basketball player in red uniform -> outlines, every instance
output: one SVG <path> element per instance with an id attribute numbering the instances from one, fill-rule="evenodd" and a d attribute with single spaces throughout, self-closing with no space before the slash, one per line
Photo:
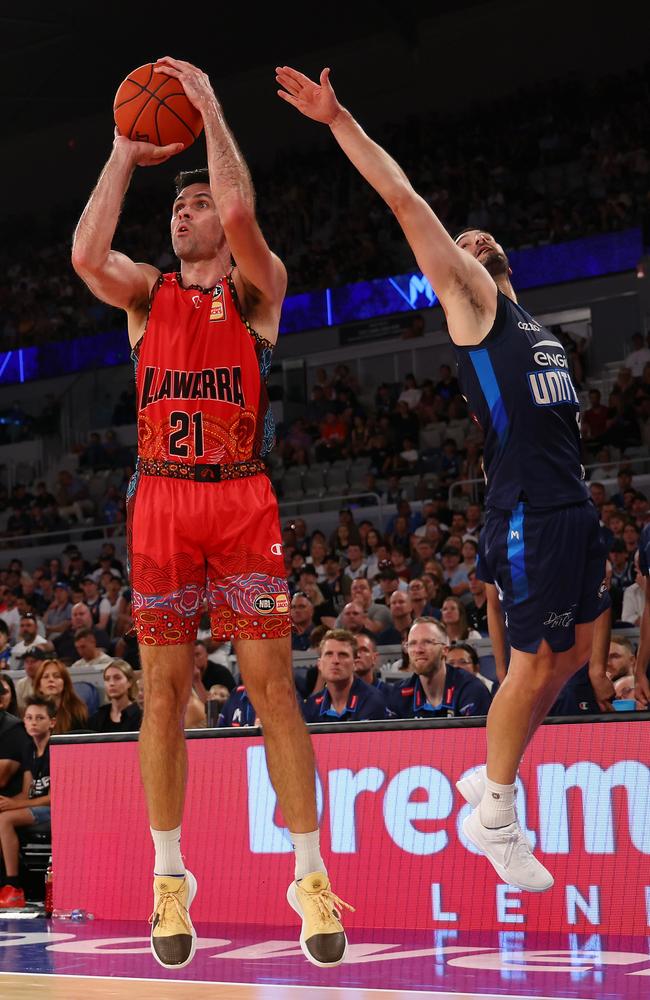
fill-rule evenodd
<path id="1" fill-rule="evenodd" d="M 181 145 L 158 147 L 116 135 L 111 155 L 78 224 L 73 244 L 73 267 L 99 299 L 126 311 L 136 370 L 138 418 L 138 463 L 128 496 L 128 535 L 134 615 L 145 682 L 145 707 L 140 739 L 140 760 L 155 851 L 151 946 L 155 958 L 162 966 L 179 969 L 191 962 L 197 944 L 189 912 L 197 881 L 184 865 L 179 846 L 188 765 L 182 723 L 192 684 L 193 649 L 204 600 L 208 601 L 214 638 L 233 640 L 243 681 L 263 725 L 268 767 L 295 850 L 296 870 L 287 898 L 302 919 L 301 946 L 308 960 L 324 968 L 342 962 L 347 944 L 340 918 L 341 901 L 332 893 L 320 852 L 316 810 L 313 750 L 296 700 L 291 661 L 289 598 L 284 569 L 277 503 L 262 461 L 275 440 L 266 384 L 286 286 L 286 268 L 269 248 L 256 221 L 252 180 L 206 74 L 188 63 L 166 57 L 156 64 L 160 71 L 177 78 L 204 121 L 209 169 L 179 175 L 171 222 L 172 243 L 180 262 L 180 272 L 164 274 L 149 264 L 135 263 L 111 247 L 124 196 L 135 167 L 159 164 L 181 150 Z"/>

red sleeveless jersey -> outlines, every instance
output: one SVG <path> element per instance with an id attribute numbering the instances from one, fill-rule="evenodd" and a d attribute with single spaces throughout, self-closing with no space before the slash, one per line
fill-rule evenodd
<path id="1" fill-rule="evenodd" d="M 134 350 L 138 410 L 138 455 L 143 458 L 192 464 L 203 464 L 243 462 L 264 457 L 274 444 L 274 427 L 266 385 L 271 363 L 272 345 L 255 332 L 242 314 L 232 278 L 228 274 L 210 291 L 194 286 L 183 288 L 179 273 L 162 274 L 154 288 L 145 333 Z"/>

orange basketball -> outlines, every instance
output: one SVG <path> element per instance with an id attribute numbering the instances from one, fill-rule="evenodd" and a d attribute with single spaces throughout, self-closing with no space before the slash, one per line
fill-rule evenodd
<path id="1" fill-rule="evenodd" d="M 114 120 L 120 134 L 132 140 L 152 143 L 159 146 L 180 142 L 186 147 L 190 146 L 203 130 L 202 114 L 188 101 L 180 81 L 163 73 L 154 73 L 154 63 L 149 63 L 134 69 L 120 85 L 114 98 Z"/>

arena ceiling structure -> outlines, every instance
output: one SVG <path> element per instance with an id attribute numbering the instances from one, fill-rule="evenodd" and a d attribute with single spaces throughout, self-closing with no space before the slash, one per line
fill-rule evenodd
<path id="1" fill-rule="evenodd" d="M 250 5 L 234 3 L 219 5 L 178 5 L 176 14 L 169 13 L 170 8 L 150 2 L 116 3 L 96 6 L 86 2 L 52 4 L 28 2 L 13 7 L 11 14 L 0 13 L 0 109 L 3 138 L 93 114 L 106 105 L 106 80 L 112 85 L 137 65 L 166 54 L 201 64 L 201 59 L 219 67 L 220 78 L 276 61 L 300 60 L 315 50 L 352 42 L 383 32 L 390 32 L 404 45 L 416 44 L 420 21 L 450 11 L 484 5 L 487 0 L 411 0 L 406 13 L 390 0 L 351 3 L 309 4 L 288 3 L 257 5 L 253 15 Z"/>

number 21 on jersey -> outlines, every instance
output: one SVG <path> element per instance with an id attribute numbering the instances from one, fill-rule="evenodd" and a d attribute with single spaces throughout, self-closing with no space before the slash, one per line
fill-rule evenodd
<path id="1" fill-rule="evenodd" d="M 190 448 L 187 442 L 193 433 L 194 453 L 196 458 L 202 457 L 204 453 L 202 412 L 196 412 L 191 415 L 184 411 L 173 411 L 170 416 L 169 455 L 176 457 L 185 458 L 189 457 Z"/>

